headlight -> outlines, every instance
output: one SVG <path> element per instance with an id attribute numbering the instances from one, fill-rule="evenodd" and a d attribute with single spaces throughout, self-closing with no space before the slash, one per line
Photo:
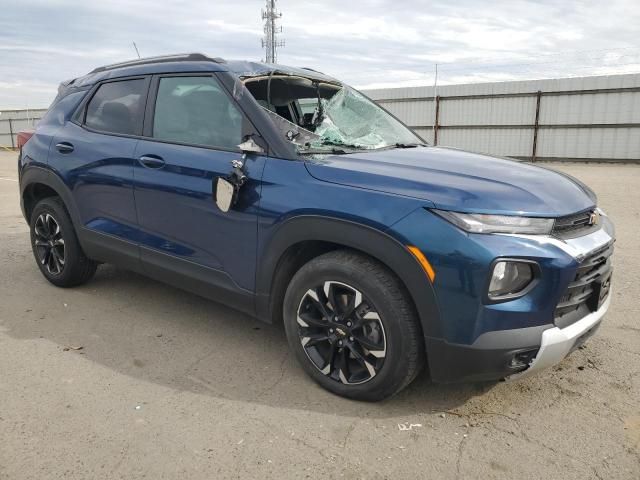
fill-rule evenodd
<path id="1" fill-rule="evenodd" d="M 488 296 L 490 300 L 496 300 L 518 296 L 524 293 L 532 283 L 535 277 L 534 270 L 534 264 L 532 263 L 513 260 L 500 260 L 495 263 L 492 273 L 488 289 Z"/>
<path id="2" fill-rule="evenodd" d="M 495 215 L 465 213 L 437 210 L 433 209 L 432 211 L 465 231 L 475 233 L 499 233 L 522 234 L 536 234 L 543 235 L 550 234 L 554 223 L 554 219 L 548 218 L 539 218 L 515 216 Z"/>

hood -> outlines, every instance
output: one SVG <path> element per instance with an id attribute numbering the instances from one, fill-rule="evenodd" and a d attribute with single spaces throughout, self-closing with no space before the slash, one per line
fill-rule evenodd
<path id="1" fill-rule="evenodd" d="M 403 149 L 396 149 L 329 156 L 306 164 L 310 174 L 319 180 L 421 199 L 438 209 L 466 212 L 558 217 L 578 212 L 595 206 L 595 194 L 582 183 L 565 174 L 530 164 L 452 149 L 435 147 L 418 147 Z"/>

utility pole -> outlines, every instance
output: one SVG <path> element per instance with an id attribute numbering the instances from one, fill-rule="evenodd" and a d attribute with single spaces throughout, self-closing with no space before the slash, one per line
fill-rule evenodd
<path id="1" fill-rule="evenodd" d="M 277 21 L 282 17 L 282 13 L 276 10 L 276 0 L 266 0 L 266 6 L 265 10 L 262 10 L 262 18 L 265 22 L 264 27 L 264 37 L 262 40 L 262 47 L 266 49 L 265 56 L 265 63 L 277 63 L 277 49 L 285 46 L 284 40 L 278 40 L 277 37 L 282 31 L 282 27 L 277 25 Z"/>

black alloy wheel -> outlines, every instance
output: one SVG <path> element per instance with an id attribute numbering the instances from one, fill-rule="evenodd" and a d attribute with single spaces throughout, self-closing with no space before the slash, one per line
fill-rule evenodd
<path id="1" fill-rule="evenodd" d="M 384 327 L 379 314 L 368 300 L 356 288 L 341 282 L 330 280 L 307 291 L 302 298 L 297 311 L 298 334 L 303 348 L 309 359 L 320 372 L 332 379 L 347 385 L 364 383 L 375 377 L 382 367 L 386 356 L 386 340 Z"/>
<path id="2" fill-rule="evenodd" d="M 308 261 L 293 276 L 286 290 L 282 310 L 285 329 L 289 345 L 301 366 L 312 379 L 326 389 L 338 395 L 358 400 L 379 401 L 398 393 L 416 377 L 425 363 L 424 338 L 416 311 L 407 290 L 394 272 L 370 256 L 349 249 L 340 249 L 323 254 Z"/>
<path id="3" fill-rule="evenodd" d="M 65 265 L 65 241 L 59 224 L 53 216 L 49 213 L 41 213 L 37 218 L 35 223 L 34 230 L 35 238 L 34 243 L 37 259 L 46 269 L 51 276 L 61 275 Z"/>

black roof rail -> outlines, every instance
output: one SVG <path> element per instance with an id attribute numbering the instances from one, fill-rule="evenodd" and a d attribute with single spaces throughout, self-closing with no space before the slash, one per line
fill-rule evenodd
<path id="1" fill-rule="evenodd" d="M 217 57 L 212 58 L 200 53 L 191 53 L 187 54 L 181 54 L 162 56 L 150 57 L 103 66 L 96 68 L 89 73 L 91 74 L 125 67 L 170 62 L 193 61 L 208 61 L 218 63 L 227 63 L 224 59 Z"/>

